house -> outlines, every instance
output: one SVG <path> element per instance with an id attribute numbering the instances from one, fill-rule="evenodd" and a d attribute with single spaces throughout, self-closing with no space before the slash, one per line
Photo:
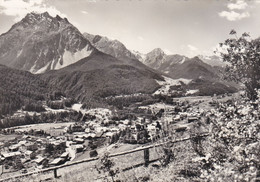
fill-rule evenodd
<path id="1" fill-rule="evenodd" d="M 18 144 L 21 146 L 23 146 L 28 142 L 26 140 L 22 140 L 21 142 L 20 140 Z"/>
<path id="2" fill-rule="evenodd" d="M 36 143 L 30 142 L 28 143 L 26 143 L 25 146 L 27 150 L 29 150 L 34 151 L 38 149 L 38 147 Z"/>
<path id="3" fill-rule="evenodd" d="M 97 135 L 94 133 L 88 133 L 86 136 L 86 138 L 93 138 Z"/>
<path id="4" fill-rule="evenodd" d="M 90 128 L 86 128 L 85 131 L 85 133 L 90 133 Z"/>
<path id="5" fill-rule="evenodd" d="M 181 120 L 181 116 L 180 115 L 176 115 L 174 119 L 173 117 L 173 121 L 176 122 Z"/>
<path id="6" fill-rule="evenodd" d="M 40 139 L 37 139 L 36 141 L 37 143 L 41 143 L 44 142 Z"/>
<path id="7" fill-rule="evenodd" d="M 25 157 L 31 158 L 33 151 L 28 150 L 24 152 Z"/>
<path id="8" fill-rule="evenodd" d="M 188 128 L 186 127 L 178 127 L 180 128 L 176 128 L 175 131 L 178 132 L 182 132 L 186 130 Z"/>
<path id="9" fill-rule="evenodd" d="M 11 146 L 10 145 L 9 150 L 10 152 L 14 152 L 18 151 L 18 150 L 20 146 L 21 145 L 16 144 Z"/>
<path id="10" fill-rule="evenodd" d="M 147 130 L 150 132 L 154 131 L 155 133 L 156 129 L 156 126 L 153 124 L 151 124 L 147 126 Z"/>
<path id="11" fill-rule="evenodd" d="M 123 124 L 119 124 L 118 126 L 119 130 L 123 130 L 128 127 L 126 126 L 128 125 Z"/>
<path id="12" fill-rule="evenodd" d="M 47 159 L 40 156 L 34 161 L 39 165 L 41 165 L 46 159 L 47 161 Z"/>
<path id="13" fill-rule="evenodd" d="M 99 132 L 95 134 L 96 139 L 97 138 L 101 138 L 103 134 L 103 132 Z"/>
<path id="14" fill-rule="evenodd" d="M 105 133 L 105 136 L 109 138 L 113 138 L 111 137 L 115 134 L 112 132 L 109 132 Z"/>
<path id="15" fill-rule="evenodd" d="M 71 159 L 70 158 L 69 152 L 66 152 L 62 153 L 63 154 L 59 157 L 65 160 L 63 161 L 67 161 Z"/>
<path id="16" fill-rule="evenodd" d="M 189 117 L 188 119 L 188 123 L 194 122 L 198 120 L 198 118 L 196 117 Z"/>
<path id="17" fill-rule="evenodd" d="M 59 156 L 61 157 L 59 158 L 68 159 L 69 155 L 69 152 L 65 152 L 61 154 L 63 155 Z"/>
<path id="18" fill-rule="evenodd" d="M 97 133 L 102 132 L 106 132 L 107 130 L 107 128 L 105 127 L 96 127 L 96 129 L 95 129 Z"/>
<path id="19" fill-rule="evenodd" d="M 84 130 L 83 126 L 79 125 L 74 125 L 71 127 L 71 131 L 74 132 L 83 132 Z"/>
<path id="20" fill-rule="evenodd" d="M 59 165 L 64 164 L 65 160 L 62 158 L 58 158 L 54 159 L 51 163 L 48 164 L 51 166 L 55 166 Z"/>
<path id="21" fill-rule="evenodd" d="M 76 138 L 75 137 L 74 142 L 76 142 L 76 144 L 83 144 L 84 143 L 84 139 L 80 138 Z"/>
<path id="22" fill-rule="evenodd" d="M 112 127 L 110 131 L 113 132 L 119 132 L 119 128 L 114 127 L 113 129 Z"/>
<path id="23" fill-rule="evenodd" d="M 17 151 L 16 152 L 4 153 L 2 153 L 2 156 L 6 159 L 10 159 L 17 156 L 21 156 L 21 152 Z"/>
<path id="24" fill-rule="evenodd" d="M 82 152 L 84 148 L 84 146 L 82 145 L 76 144 L 78 145 L 72 145 L 71 148 L 77 152 L 78 154 L 78 152 Z"/>
<path id="25" fill-rule="evenodd" d="M 30 138 L 30 136 L 26 135 L 25 134 L 22 138 L 22 139 L 26 139 Z"/>

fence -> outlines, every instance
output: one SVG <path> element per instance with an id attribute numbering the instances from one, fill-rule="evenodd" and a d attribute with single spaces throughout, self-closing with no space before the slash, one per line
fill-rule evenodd
<path id="1" fill-rule="evenodd" d="M 150 161 L 152 160 L 149 160 L 149 149 L 165 145 L 166 144 L 170 143 L 172 144 L 189 140 L 195 137 L 206 137 L 210 134 L 206 133 L 202 133 L 199 135 L 193 136 L 185 138 L 181 138 L 173 141 L 171 140 L 157 144 L 147 145 L 149 146 L 140 147 L 136 149 L 130 150 L 109 155 L 109 158 L 117 157 L 120 156 L 137 152 L 142 151 L 144 151 L 144 165 L 146 166 L 150 165 L 148 164 L 157 160 Z M 92 158 L 86 159 L 69 163 L 54 167 L 47 168 L 42 170 L 28 173 L 11 177 L 6 178 L 4 179 L 0 179 L 0 182 L 2 182 L 10 180 L 14 180 L 20 178 L 27 177 L 35 174 L 39 174 L 53 171 L 54 177 L 55 178 L 59 177 L 58 176 L 57 170 L 59 169 L 72 166 L 83 163 L 85 163 L 98 160 L 100 158 L 98 157 L 94 157 Z M 137 165 L 136 167 L 140 166 L 141 165 Z M 128 169 L 124 169 L 123 171 L 126 170 Z M 133 168 L 133 167 L 134 166 L 130 167 Z"/>

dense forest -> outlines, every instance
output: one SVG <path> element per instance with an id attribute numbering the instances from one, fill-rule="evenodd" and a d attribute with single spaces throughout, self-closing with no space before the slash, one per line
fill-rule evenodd
<path id="1" fill-rule="evenodd" d="M 24 109 L 28 111 L 38 111 L 36 112 L 44 111 L 40 101 L 45 101 L 43 100 L 58 98 L 61 94 L 56 94 L 59 93 L 57 89 L 49 87 L 49 85 L 41 79 L 40 79 L 38 75 L 34 75 L 28 72 L 9 68 L 0 64 L 0 119 L 5 115 L 11 114 L 15 111 L 22 108 L 24 105 Z"/>

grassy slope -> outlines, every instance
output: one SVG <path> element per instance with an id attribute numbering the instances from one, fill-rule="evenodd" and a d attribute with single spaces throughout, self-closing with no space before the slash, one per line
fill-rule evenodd
<path id="1" fill-rule="evenodd" d="M 149 177 L 150 181 L 156 182 L 161 181 L 165 182 L 176 181 L 193 181 L 190 179 L 185 178 L 179 174 L 180 170 L 184 169 L 191 164 L 193 158 L 198 157 L 192 148 L 190 140 L 185 142 L 174 144 L 172 148 L 174 152 L 175 158 L 174 162 L 170 163 L 167 167 L 163 168 L 159 168 L 153 167 L 151 163 L 148 168 L 142 166 L 140 167 L 131 169 L 124 172 L 120 172 L 115 179 L 119 179 L 123 181 L 129 182 L 136 181 L 141 181 L 141 179 L 145 177 Z M 59 168 L 58 173 L 61 177 L 53 180 L 53 173 L 49 173 L 37 175 L 19 179 L 19 181 L 24 182 L 31 181 L 31 182 L 43 180 L 50 178 L 52 179 L 48 181 L 59 182 L 69 182 L 96 181 L 101 180 L 104 176 L 104 174 L 99 174 L 95 168 L 95 166 L 100 164 L 99 161 L 92 161 L 94 162 L 85 163 L 60 169 Z M 112 158 L 112 161 L 115 162 L 115 168 L 123 169 L 130 166 L 144 162 L 143 155 L 143 151 L 138 152 L 115 158 Z M 154 159 L 160 157 L 162 152 L 162 148 L 158 148 L 156 149 L 150 149 L 150 159 Z M 107 180 L 111 181 L 110 176 Z M 160 162 L 155 162 L 158 164 Z"/>

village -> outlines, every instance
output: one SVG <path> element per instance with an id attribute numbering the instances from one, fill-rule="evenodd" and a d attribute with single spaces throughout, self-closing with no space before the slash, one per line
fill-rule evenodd
<path id="1" fill-rule="evenodd" d="M 81 157 L 88 158 L 99 156 L 98 149 L 112 144 L 120 143 L 137 144 L 144 145 L 155 141 L 162 136 L 160 130 L 167 128 L 175 137 L 180 136 L 187 135 L 193 123 L 201 119 L 202 116 L 205 116 L 205 111 L 196 106 L 202 102 L 200 100 L 190 103 L 186 101 L 178 100 L 172 105 L 160 103 L 144 106 L 140 106 L 138 109 L 144 112 L 150 112 L 156 118 L 150 119 L 143 117 L 137 117 L 134 119 L 129 119 L 119 120 L 115 118 L 110 110 L 101 108 L 88 110 L 85 114 L 86 122 L 55 123 L 28 125 L 1 130 L 3 136 L 15 135 L 15 138 L 5 143 L 0 143 L 0 164 L 2 168 L 2 174 L 9 173 L 25 173 L 40 170 L 49 167 L 56 166 L 74 161 Z"/>
<path id="2" fill-rule="evenodd" d="M 138 107 L 138 110 L 143 112 L 143 117 L 139 114 L 134 118 L 123 119 L 110 110 L 102 108 L 91 109 L 84 112 L 85 121 L 53 123 L 45 123 L 8 128 L 1 131 L 1 137 L 7 137 L 11 139 L 4 143 L 0 141 L 0 169 L 2 178 L 39 171 L 43 169 L 62 165 L 102 156 L 105 151 L 124 151 L 150 146 L 162 141 L 174 141 L 187 138 L 209 133 L 216 120 L 226 121 L 230 121 L 227 127 L 232 128 L 236 126 L 234 122 L 239 121 L 243 118 L 245 122 L 253 118 L 259 118 L 259 114 L 254 109 L 258 106 L 258 102 L 239 102 L 235 99 L 242 93 L 238 93 L 231 96 L 227 95 L 186 97 L 174 98 L 172 104 L 167 104 L 162 102 Z M 200 161 L 207 164 L 209 160 L 208 154 L 204 156 L 204 151 L 207 147 L 195 142 L 191 140 L 192 145 L 190 150 L 194 150 L 199 155 L 191 161 Z M 220 132 L 219 140 L 226 136 L 226 129 Z M 254 127 L 252 134 L 257 134 Z M 147 117 L 149 112 L 151 117 Z M 247 106 L 242 107 L 243 103 Z M 121 148 L 128 150 L 120 150 Z M 235 118 L 233 122 L 232 118 Z M 174 154 L 179 155 L 179 153 Z"/>

